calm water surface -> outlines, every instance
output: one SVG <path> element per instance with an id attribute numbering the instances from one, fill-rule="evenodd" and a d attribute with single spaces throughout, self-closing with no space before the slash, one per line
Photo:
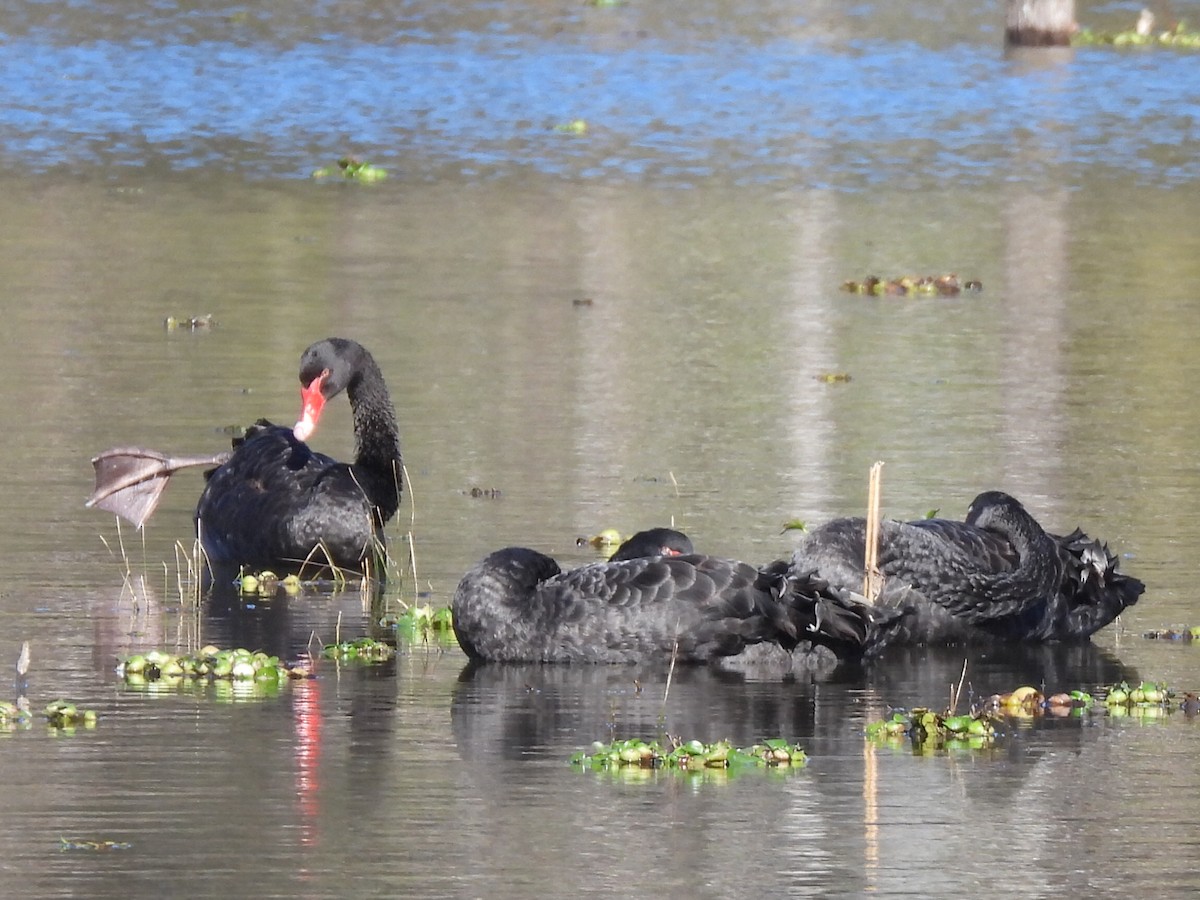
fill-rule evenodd
<path id="1" fill-rule="evenodd" d="M 1145 629 L 1199 622 L 1193 595 L 1200 426 L 1196 132 L 1195 58 L 1169 53 L 1003 56 L 994 3 L 894 4 L 631 4 L 608 11 L 575 4 L 307 5 L 303 12 L 222 4 L 1 3 L 0 269 L 7 350 L 0 357 L 4 516 L 0 517 L 0 662 L 33 642 L 28 694 L 35 706 L 64 695 L 102 714 L 95 731 L 55 735 L 39 725 L 0 734 L 0 894 L 7 896 L 519 896 L 656 892 L 667 896 L 927 894 L 1127 895 L 1131 886 L 1193 892 L 1200 737 L 1182 712 L 1154 722 L 1093 716 L 1021 724 L 988 752 L 928 756 L 863 744 L 863 727 L 892 706 L 943 705 L 964 664 L 973 697 L 1032 683 L 1065 690 L 1145 677 L 1200 690 L 1200 649 L 1142 638 Z M 447 604 L 459 575 L 487 551 L 518 542 L 575 564 L 595 557 L 576 537 L 674 523 L 709 551 L 765 563 L 790 551 L 782 523 L 860 512 L 869 464 L 882 458 L 887 513 L 960 515 L 981 489 L 1010 490 L 1055 531 L 1080 525 L 1108 540 L 1149 587 L 1141 603 L 1088 647 L 898 652 L 866 670 L 789 683 L 689 670 L 522 667 L 470 670 L 457 647 L 405 646 L 395 663 L 371 669 L 330 665 L 273 695 L 127 689 L 112 671 L 118 657 L 145 647 L 243 644 L 293 655 L 338 635 L 380 633 L 379 617 L 409 601 Z M 330 333 L 359 338 L 377 355 L 396 401 L 411 489 L 390 534 L 397 569 L 381 598 L 315 591 L 290 602 L 180 601 L 178 541 L 188 545 L 199 474 L 180 474 L 144 535 L 84 508 L 93 453 L 123 443 L 193 454 L 223 448 L 229 425 L 296 415 L 298 353 Z M 667 733 L 708 740 L 794 737 L 812 757 L 804 772 L 687 778 L 576 773 L 565 760 L 593 740 Z M 943 300 L 873 301 L 839 291 L 845 279 L 949 271 L 984 282 L 983 293 Z M 313 183 L 306 174 L 349 150 L 386 165 L 393 177 L 370 186 Z M 353 452 L 345 402 L 333 405 L 314 443 L 336 456 Z M 1079 4 L 1081 17 L 1112 28 L 1134 19 L 1140 4 Z M 214 328 L 166 331 L 163 318 L 208 315 Z M 125 850 L 61 849 L 61 839 L 126 842 Z M 553 130 L 576 116 L 591 126 L 582 137 Z"/>

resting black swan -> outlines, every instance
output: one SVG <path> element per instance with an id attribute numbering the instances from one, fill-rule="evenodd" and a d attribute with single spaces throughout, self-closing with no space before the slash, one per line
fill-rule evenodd
<path id="1" fill-rule="evenodd" d="M 609 559 L 611 563 L 640 558 L 659 556 L 675 556 L 694 553 L 693 543 L 687 535 L 674 529 L 664 528 L 655 528 L 638 532 L 621 544 Z"/>
<path id="2" fill-rule="evenodd" d="M 592 563 L 564 573 L 552 558 L 528 548 L 511 547 L 492 553 L 462 577 L 452 601 L 453 623 L 460 645 L 472 660 L 492 662 L 591 663 L 679 662 L 704 663 L 735 654 L 759 642 L 775 642 L 789 651 L 804 640 L 825 643 L 850 653 L 861 652 L 869 625 L 860 607 L 827 590 L 817 577 L 762 571 L 746 563 L 688 552 L 692 546 L 682 534 L 660 530 L 655 535 L 638 534 L 614 554 L 614 561 Z M 684 548 L 682 555 L 670 555 L 672 546 Z"/>
<path id="3" fill-rule="evenodd" d="M 1101 543 L 1077 529 L 1065 538 L 1048 534 L 1015 498 L 999 491 L 983 492 L 973 501 L 963 522 L 940 519 L 881 522 L 878 565 L 885 580 L 876 608 L 907 610 L 903 625 L 868 637 L 868 654 L 894 643 L 943 643 L 982 639 L 1037 642 L 1085 640 L 1138 600 L 1145 587 L 1141 581 L 1117 571 L 1117 558 Z M 795 551 L 788 570 L 793 575 L 817 573 L 835 587 L 857 593 L 864 589 L 865 519 L 843 517 L 808 532 Z"/>
<path id="4" fill-rule="evenodd" d="M 292 430 L 260 419 L 230 451 L 214 457 L 173 458 L 143 450 L 115 449 L 95 458 L 96 489 L 88 503 L 129 518 L 140 526 L 153 511 L 169 476 L 182 466 L 212 464 L 194 519 L 203 550 L 212 565 L 309 572 L 329 566 L 362 573 L 384 545 L 383 527 L 398 509 L 402 486 L 402 464 L 395 414 L 382 374 L 370 353 L 355 341 L 330 337 L 307 348 L 300 359 L 303 413 Z M 340 463 L 309 448 L 306 441 L 315 429 L 325 402 L 345 390 L 352 408 L 357 450 L 354 463 Z"/>

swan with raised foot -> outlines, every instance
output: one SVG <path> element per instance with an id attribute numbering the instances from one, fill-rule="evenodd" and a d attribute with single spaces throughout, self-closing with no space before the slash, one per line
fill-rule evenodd
<path id="1" fill-rule="evenodd" d="M 300 360 L 303 412 L 293 429 L 260 420 L 229 451 L 210 457 L 174 457 L 135 448 L 112 449 L 94 459 L 97 486 L 87 504 L 118 513 L 140 527 L 153 511 L 170 476 L 184 466 L 212 465 L 195 512 L 196 531 L 207 559 L 212 565 L 309 572 L 328 567 L 364 573 L 384 547 L 383 528 L 398 508 L 402 487 L 402 463 L 395 414 L 382 374 L 371 354 L 355 341 L 331 337 L 308 346 Z M 352 411 L 357 448 L 354 463 L 343 463 L 312 450 L 306 443 L 316 427 L 326 400 L 346 391 Z"/>

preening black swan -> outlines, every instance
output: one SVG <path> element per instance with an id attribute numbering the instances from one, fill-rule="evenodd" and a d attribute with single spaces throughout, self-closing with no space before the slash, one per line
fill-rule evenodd
<path id="1" fill-rule="evenodd" d="M 214 464 L 198 503 L 195 518 L 198 537 L 211 564 L 283 571 L 313 571 L 328 566 L 361 573 L 384 542 L 383 527 L 398 509 L 402 486 L 402 464 L 395 414 L 382 374 L 370 353 L 355 341 L 330 337 L 305 349 L 300 364 L 303 411 L 293 430 L 261 420 L 227 452 L 214 457 L 172 458 L 145 450 L 115 449 L 95 458 L 96 489 L 88 503 L 129 518 L 140 526 L 152 512 L 171 473 L 186 465 Z M 310 449 L 306 441 L 315 429 L 325 402 L 345 390 L 352 408 L 357 451 L 354 463 L 341 463 Z"/>
<path id="2" fill-rule="evenodd" d="M 688 536 L 676 530 L 665 528 L 655 528 L 638 532 L 621 544 L 609 559 L 610 563 L 646 557 L 661 556 L 675 556 L 694 553 L 694 545 Z"/>
<path id="3" fill-rule="evenodd" d="M 1029 642 L 1085 640 L 1138 600 L 1145 587 L 1142 581 L 1119 572 L 1117 558 L 1100 542 L 1077 530 L 1065 537 L 1048 534 L 1015 498 L 996 490 L 982 493 L 972 502 L 964 522 L 941 519 L 881 522 L 878 564 L 885 581 L 876 607 L 908 611 L 903 627 L 868 637 L 868 654 L 894 643 L 944 643 L 987 638 Z M 789 570 L 793 575 L 817 573 L 834 587 L 857 593 L 864 589 L 865 519 L 843 517 L 808 532 L 795 551 Z"/>
<path id="4" fill-rule="evenodd" d="M 814 641 L 847 648 L 862 648 L 869 627 L 860 606 L 843 602 L 839 594 L 823 591 L 824 582 L 809 576 L 797 576 L 780 570 L 769 572 L 741 562 L 698 554 L 662 555 L 663 535 L 637 535 L 614 554 L 615 561 L 592 563 L 564 573 L 552 558 L 528 548 L 511 547 L 492 553 L 462 577 L 452 601 L 453 623 L 460 645 L 473 660 L 494 662 L 593 663 L 678 662 L 703 663 L 734 654 L 758 642 L 776 642 L 789 651 L 802 641 Z"/>

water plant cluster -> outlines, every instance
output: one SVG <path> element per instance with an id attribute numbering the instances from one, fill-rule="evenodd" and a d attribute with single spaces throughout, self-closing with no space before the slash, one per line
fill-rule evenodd
<path id="1" fill-rule="evenodd" d="M 58 699 L 47 705 L 43 712 L 50 725 L 59 729 L 71 729 L 78 726 L 89 728 L 94 727 L 97 720 L 97 715 L 95 711 L 90 709 L 81 709 L 73 702 L 63 699 Z"/>
<path id="2" fill-rule="evenodd" d="M 1200 32 L 1188 29 L 1184 21 L 1180 20 L 1171 27 L 1157 31 L 1150 26 L 1114 32 L 1095 31 L 1084 27 L 1072 37 L 1072 43 L 1077 46 L 1104 46 L 1127 47 L 1156 46 L 1193 50 L 1200 49 Z"/>
<path id="3" fill-rule="evenodd" d="M 889 279 L 884 279 L 874 275 L 868 276 L 861 281 L 847 280 L 840 286 L 843 291 L 862 295 L 885 296 L 954 296 L 964 292 L 982 292 L 982 283 L 977 280 L 962 281 L 954 272 L 937 276 L 901 276 Z"/>
<path id="4" fill-rule="evenodd" d="M 128 685 L 139 686 L 152 681 L 172 686 L 188 680 L 201 681 L 227 680 L 265 684 L 278 684 L 290 678 L 308 677 L 311 673 L 307 668 L 300 666 L 290 667 L 276 656 L 243 648 L 223 649 L 208 644 L 196 653 L 177 655 L 158 649 L 131 655 L 120 661 L 116 670 Z"/>
<path id="5" fill-rule="evenodd" d="M 1093 706 L 1094 700 L 1093 694 L 1079 690 L 1074 690 L 1046 695 L 1034 687 L 1026 685 L 1006 693 L 993 695 L 986 700 L 982 707 L 985 712 L 1018 718 L 1047 714 L 1061 716 L 1081 713 Z"/>
<path id="6" fill-rule="evenodd" d="M 89 709 L 81 709 L 73 702 L 63 699 L 58 699 L 47 705 L 42 711 L 43 716 L 51 727 L 65 731 L 72 731 L 77 727 L 94 728 L 97 721 L 96 711 Z M 31 726 L 34 716 L 27 702 L 23 697 L 21 702 L 0 701 L 0 729 L 12 729 Z"/>
<path id="7" fill-rule="evenodd" d="M 394 629 L 398 639 L 403 639 L 411 643 L 440 643 L 451 644 L 455 641 L 451 608 L 447 606 L 436 608 L 425 604 L 408 606 L 403 613 L 386 616 L 382 619 L 380 625 Z"/>
<path id="8" fill-rule="evenodd" d="M 364 160 L 359 160 L 353 157 L 342 157 L 336 161 L 335 165 L 317 168 L 312 173 L 313 179 L 321 179 L 339 175 L 344 179 L 365 183 L 371 183 L 386 179 L 387 171 Z"/>
<path id="9" fill-rule="evenodd" d="M 294 574 L 290 574 L 282 578 L 270 570 L 266 570 L 258 573 L 243 573 L 238 581 L 239 592 L 244 596 L 270 597 L 275 595 L 281 586 L 290 597 L 299 594 L 302 586 L 301 580 Z"/>
<path id="10" fill-rule="evenodd" d="M 134 846 L 132 842 L 105 840 L 101 841 L 78 839 L 72 839 L 60 836 L 60 851 L 76 851 L 101 852 L 130 849 Z"/>
<path id="11" fill-rule="evenodd" d="M 1155 719 L 1164 717 L 1178 710 L 1190 717 L 1200 713 L 1200 698 L 1193 692 L 1178 693 L 1163 683 L 1143 681 L 1134 686 L 1125 681 L 1102 688 L 1104 709 L 1113 717 L 1131 717 L 1141 719 Z"/>
<path id="12" fill-rule="evenodd" d="M 1189 626 L 1185 627 L 1157 629 L 1145 632 L 1142 636 L 1148 639 L 1171 640 L 1189 642 L 1195 640 L 1200 640 L 1200 626 Z"/>
<path id="13" fill-rule="evenodd" d="M 915 750 L 926 752 L 957 749 L 978 750 L 990 748 L 1005 732 L 1007 719 L 1050 715 L 1055 716 L 1080 715 L 1094 703 L 1093 695 L 1082 691 L 1061 692 L 1047 696 L 1033 686 L 1022 686 L 1010 692 L 992 695 L 968 713 L 956 714 L 953 710 L 938 712 L 926 707 L 894 710 L 883 720 L 870 723 L 866 729 L 866 737 L 881 744 L 895 744 L 908 740 Z"/>
<path id="14" fill-rule="evenodd" d="M 30 713 L 27 707 L 23 707 L 8 701 L 0 701 L 0 727 L 7 727 L 28 722 L 31 717 Z"/>
<path id="15" fill-rule="evenodd" d="M 992 746 L 1002 722 L 996 716 L 982 712 L 960 715 L 942 714 L 923 707 L 910 710 L 894 710 L 889 718 L 871 723 L 866 730 L 867 737 L 880 743 L 897 742 L 903 739 L 909 739 L 914 747 L 922 749 L 981 749 Z"/>
<path id="16" fill-rule="evenodd" d="M 322 656 L 326 658 L 346 662 L 363 662 L 370 663 L 386 661 L 394 657 L 396 652 L 394 647 L 386 643 L 370 637 L 364 637 L 356 639 L 327 645 L 322 648 Z"/>
<path id="17" fill-rule="evenodd" d="M 1079 690 L 1046 694 L 1031 686 L 1022 686 L 1010 692 L 993 695 L 969 713 L 958 716 L 951 711 L 940 713 L 924 707 L 894 711 L 885 719 L 870 723 L 865 730 L 867 738 L 882 744 L 896 743 L 908 739 L 915 749 L 924 751 L 960 748 L 981 749 L 990 747 L 1004 734 L 1009 720 L 1044 716 L 1063 717 L 1100 713 L 1114 717 L 1160 718 L 1177 709 L 1190 716 L 1200 713 L 1200 697 L 1193 693 L 1185 693 L 1179 696 L 1164 683 L 1144 681 L 1134 686 L 1126 682 L 1099 687 L 1095 693 Z"/>
<path id="18" fill-rule="evenodd" d="M 558 123 L 553 127 L 556 132 L 578 135 L 584 135 L 588 133 L 589 127 L 587 121 L 581 118 L 576 118 L 571 120 Z"/>
<path id="19" fill-rule="evenodd" d="M 167 316 L 164 320 L 164 328 L 168 331 L 184 330 L 195 331 L 214 327 L 216 323 L 212 313 L 198 316 Z"/>
<path id="20" fill-rule="evenodd" d="M 645 769 L 669 769 L 694 772 L 712 769 L 726 769 L 743 767 L 800 768 L 806 765 L 807 757 L 802 748 L 783 739 L 770 739 L 746 748 L 736 748 L 727 739 L 707 744 L 697 740 L 671 740 L 671 749 L 665 749 L 659 741 L 646 741 L 635 738 L 604 743 L 596 740 L 589 750 L 578 750 L 570 759 L 572 765 L 593 770 L 603 770 L 630 767 Z"/>
<path id="21" fill-rule="evenodd" d="M 595 535 L 576 537 L 576 546 L 590 546 L 600 551 L 610 553 L 618 547 L 625 539 L 616 528 L 605 528 Z"/>

